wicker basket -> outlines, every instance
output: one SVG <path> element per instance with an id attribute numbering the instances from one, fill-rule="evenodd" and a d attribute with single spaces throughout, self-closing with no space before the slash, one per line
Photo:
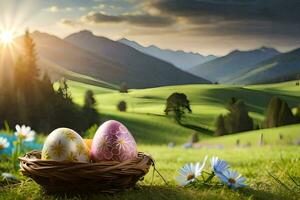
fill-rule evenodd
<path id="1" fill-rule="evenodd" d="M 96 163 L 68 163 L 46 160 L 41 160 L 41 151 L 31 151 L 24 156 L 19 158 L 20 162 L 20 170 L 22 174 L 31 178 L 45 189 L 49 193 L 88 193 L 95 192 L 112 193 L 135 187 L 136 182 L 142 179 L 148 172 L 150 168 L 154 163 L 153 159 L 149 156 L 143 153 L 139 153 L 137 158 L 135 159 L 122 162 L 112 161 L 108 161 Z"/>

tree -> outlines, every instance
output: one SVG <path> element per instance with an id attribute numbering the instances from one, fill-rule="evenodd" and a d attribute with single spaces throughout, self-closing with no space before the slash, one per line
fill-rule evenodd
<path id="1" fill-rule="evenodd" d="M 295 117 L 293 115 L 291 110 L 286 102 L 275 96 L 270 100 L 268 107 L 267 106 L 266 118 L 264 124 L 266 128 L 278 127 L 281 126 L 295 123 L 296 121 Z"/>
<path id="2" fill-rule="evenodd" d="M 122 112 L 126 112 L 127 108 L 127 105 L 125 101 L 120 101 L 117 106 L 117 109 Z"/>
<path id="3" fill-rule="evenodd" d="M 67 82 L 65 78 L 62 78 L 59 82 L 59 86 L 58 93 L 61 97 L 67 100 L 71 100 L 71 95 L 69 94 Z"/>
<path id="4" fill-rule="evenodd" d="M 24 38 L 24 58 L 26 66 L 27 67 L 26 72 L 28 76 L 28 78 L 38 79 L 39 77 L 39 70 L 36 63 L 37 61 L 37 54 L 35 50 L 35 44 L 32 38 L 31 38 L 29 30 L 26 30 Z"/>
<path id="5" fill-rule="evenodd" d="M 246 106 L 243 101 L 239 100 L 237 100 L 228 108 L 230 112 L 225 116 L 225 126 L 228 134 L 229 133 L 236 133 L 246 131 L 253 130 L 253 121 L 248 114 L 248 110 L 247 110 Z"/>
<path id="6" fill-rule="evenodd" d="M 4 87 L 1 87 L 0 96 L 0 123 L 6 120 L 10 125 L 14 125 L 17 123 L 25 124 L 30 126 L 37 131 L 46 133 L 51 131 L 55 128 L 63 126 L 66 127 L 71 127 L 76 130 L 82 131 L 90 126 L 89 124 L 99 123 L 98 119 L 99 115 L 97 111 L 94 107 L 96 103 L 92 93 L 88 92 L 86 98 L 85 108 L 75 104 L 71 98 L 66 80 L 62 79 L 59 84 L 59 89 L 55 92 L 53 85 L 47 72 L 44 72 L 42 77 L 37 66 L 37 54 L 35 50 L 35 45 L 33 40 L 30 36 L 29 31 L 26 31 L 25 35 L 23 38 L 23 52 L 14 64 L 14 72 L 12 84 L 8 84 Z"/>
<path id="7" fill-rule="evenodd" d="M 227 132 L 225 126 L 224 117 L 223 115 L 219 115 L 216 121 L 215 127 L 216 125 L 215 134 L 217 136 L 221 136 L 227 134 Z"/>
<path id="8" fill-rule="evenodd" d="M 119 92 L 122 93 L 128 93 L 128 88 L 126 83 L 124 81 L 120 86 Z"/>
<path id="9" fill-rule="evenodd" d="M 94 94 L 92 90 L 87 90 L 85 94 L 84 101 L 83 111 L 84 115 L 86 118 L 86 124 L 85 128 L 88 128 L 95 124 L 98 124 L 100 120 L 100 117 L 95 107 L 97 102 L 96 101 L 95 97 L 94 99 Z"/>
<path id="10" fill-rule="evenodd" d="M 296 123 L 300 123 L 300 105 L 298 105 L 296 112 L 295 118 L 296 122 Z"/>
<path id="11" fill-rule="evenodd" d="M 191 142 L 192 144 L 200 142 L 199 141 L 198 133 L 197 132 L 193 132 L 195 133 L 192 133 L 191 138 Z"/>
<path id="12" fill-rule="evenodd" d="M 283 101 L 281 107 L 280 112 L 279 110 L 278 122 L 278 126 L 282 126 L 292 124 L 294 124 L 296 121 L 295 117 L 294 117 L 292 112 L 288 105 L 285 101 Z"/>
<path id="13" fill-rule="evenodd" d="M 185 110 L 189 111 L 187 112 L 192 112 L 192 109 L 191 111 L 189 100 L 188 100 L 186 95 L 182 93 L 177 93 L 177 92 L 172 94 L 167 98 L 166 107 L 164 111 L 167 116 L 170 112 L 172 112 L 176 115 L 174 115 L 175 119 L 179 124 L 182 118 L 185 113 Z"/>
<path id="14" fill-rule="evenodd" d="M 30 34 L 27 29 L 23 38 L 22 54 L 21 55 L 15 64 L 14 71 L 14 81 L 16 101 L 17 110 L 18 110 L 16 114 L 19 119 L 19 123 L 25 123 L 32 126 L 33 123 L 41 117 L 38 110 L 40 109 L 41 101 L 40 89 L 39 70 L 36 63 L 37 61 L 37 56 L 35 50 L 35 46 L 34 42 L 30 36 Z"/>
<path id="15" fill-rule="evenodd" d="M 228 103 L 227 108 L 229 110 L 231 110 L 233 105 L 238 101 L 238 99 L 234 97 L 231 97 Z"/>
<path id="16" fill-rule="evenodd" d="M 237 99 L 233 97 L 229 101 L 227 108 L 229 112 L 229 113 L 224 116 L 222 115 L 219 116 L 216 121 L 216 126 L 215 135 L 222 135 L 236 133 L 246 131 L 253 130 L 254 127 L 252 118 L 248 115 L 248 111 L 246 106 L 243 101 Z"/>
<path id="17" fill-rule="evenodd" d="M 89 108 L 94 108 L 95 104 L 96 106 L 96 101 L 94 97 L 94 94 L 92 90 L 88 90 L 87 92 L 86 90 L 84 102 L 84 107 Z"/>

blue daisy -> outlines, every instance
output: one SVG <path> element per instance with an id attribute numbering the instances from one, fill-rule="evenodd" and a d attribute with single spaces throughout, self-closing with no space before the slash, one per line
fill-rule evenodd
<path id="1" fill-rule="evenodd" d="M 247 186 L 245 182 L 247 180 L 243 176 L 239 174 L 235 171 L 230 170 L 226 170 L 221 173 L 217 173 L 216 175 L 218 176 L 220 180 L 230 188 L 234 189 L 243 187 Z"/>
<path id="2" fill-rule="evenodd" d="M 210 160 L 211 164 L 212 171 L 216 174 L 221 173 L 229 168 L 229 166 L 227 162 L 218 158 L 218 157 L 213 156 Z"/>

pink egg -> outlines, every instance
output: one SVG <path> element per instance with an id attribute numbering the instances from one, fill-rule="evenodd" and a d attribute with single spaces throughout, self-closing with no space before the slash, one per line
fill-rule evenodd
<path id="1" fill-rule="evenodd" d="M 96 162 L 103 161 L 123 161 L 131 159 L 137 157 L 137 146 L 135 141 L 133 137 L 126 127 L 121 123 L 117 121 L 113 120 L 109 120 L 102 124 L 98 129 L 93 139 L 91 150 L 91 159 Z"/>

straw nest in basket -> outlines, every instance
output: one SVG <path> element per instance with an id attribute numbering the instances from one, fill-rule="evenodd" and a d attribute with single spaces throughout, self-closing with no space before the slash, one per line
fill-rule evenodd
<path id="1" fill-rule="evenodd" d="M 125 189 L 133 188 L 137 182 L 142 179 L 148 172 L 150 168 L 154 163 L 153 159 L 149 156 L 143 153 L 139 153 L 137 158 L 123 162 L 111 161 L 107 161 L 95 163 L 70 163 L 47 160 L 41 160 L 41 151 L 33 151 L 28 153 L 23 157 L 19 157 L 20 165 L 22 174 L 31 178 L 45 189 L 49 193 L 67 192 L 78 193 L 103 192 L 111 193 L 121 191 Z"/>

